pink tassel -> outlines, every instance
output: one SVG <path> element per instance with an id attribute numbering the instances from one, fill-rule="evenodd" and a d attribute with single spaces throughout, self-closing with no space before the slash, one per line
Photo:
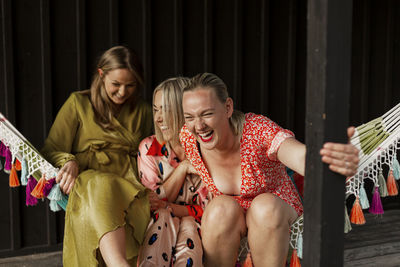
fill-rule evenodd
<path id="1" fill-rule="evenodd" d="M 26 205 L 29 206 L 34 206 L 37 204 L 38 200 L 34 197 L 31 194 L 31 193 L 36 186 L 37 185 L 37 181 L 34 177 L 30 176 L 26 187 Z"/>
<path id="2" fill-rule="evenodd" d="M 1 141 L 0 144 L 0 155 L 1 157 L 5 157 L 6 155 L 6 147 Z"/>
<path id="3" fill-rule="evenodd" d="M 380 196 L 378 187 L 375 187 L 375 190 L 372 198 L 372 202 L 370 207 L 369 210 L 370 213 L 378 215 L 383 214 L 384 212 Z"/>
<path id="4" fill-rule="evenodd" d="M 55 178 L 51 178 L 53 179 L 48 180 L 44 187 L 43 192 L 43 196 L 44 198 L 47 197 L 50 192 L 52 188 L 55 183 Z"/>
<path id="5" fill-rule="evenodd" d="M 10 150 L 6 147 L 5 156 L 5 161 L 4 170 L 6 171 L 10 171 L 12 167 L 12 155 Z"/>

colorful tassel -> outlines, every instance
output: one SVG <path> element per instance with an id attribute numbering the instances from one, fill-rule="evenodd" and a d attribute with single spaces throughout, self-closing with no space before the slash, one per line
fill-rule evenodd
<path id="1" fill-rule="evenodd" d="M 392 169 L 391 171 L 390 169 L 389 174 L 387 180 L 387 187 L 388 195 L 390 196 L 394 196 L 398 195 L 398 191 L 397 184 L 394 177 Z"/>
<path id="2" fill-rule="evenodd" d="M 301 260 L 303 257 L 303 240 L 302 233 L 299 233 L 298 239 L 297 242 L 297 255 Z"/>
<path id="3" fill-rule="evenodd" d="M 344 215 L 345 220 L 344 223 L 345 221 L 344 228 L 344 233 L 347 233 L 351 231 L 352 229 L 348 213 L 346 204 L 345 206 L 345 215 L 344 213 L 345 217 Z"/>
<path id="4" fill-rule="evenodd" d="M 60 201 L 62 198 L 62 192 L 61 192 L 59 184 L 55 184 L 52 188 L 49 194 L 48 194 L 47 198 L 51 200 Z"/>
<path id="5" fill-rule="evenodd" d="M 300 259 L 298 258 L 296 249 L 294 249 L 292 254 L 290 263 L 290 267 L 301 267 Z"/>
<path id="6" fill-rule="evenodd" d="M 377 187 L 375 187 L 375 190 L 372 199 L 371 206 L 369 209 L 369 211 L 370 213 L 379 215 L 384 213 L 384 211 L 382 205 L 381 199 L 379 193 L 379 191 Z"/>
<path id="7" fill-rule="evenodd" d="M 28 168 L 27 163 L 25 159 L 25 158 L 22 159 L 21 168 L 21 184 L 24 186 L 26 186 L 28 182 Z"/>
<path id="8" fill-rule="evenodd" d="M 4 171 L 7 173 L 9 173 L 12 167 L 12 155 L 10 150 L 6 147 L 5 156 L 5 160 Z"/>
<path id="9" fill-rule="evenodd" d="M 1 141 L 0 144 L 0 155 L 1 157 L 5 157 L 6 155 L 6 147 Z"/>
<path id="10" fill-rule="evenodd" d="M 64 210 L 66 210 L 68 202 L 68 196 L 64 194 L 62 194 L 62 198 L 58 201 L 57 202 L 58 205 Z"/>
<path id="11" fill-rule="evenodd" d="M 38 183 L 31 193 L 31 195 L 37 198 L 44 198 L 44 193 L 43 195 L 44 188 L 47 182 L 45 178 L 45 174 L 43 174 L 41 178 L 38 182 Z"/>
<path id="12" fill-rule="evenodd" d="M 368 209 L 370 207 L 368 199 L 364 186 L 362 185 L 360 188 L 360 192 L 359 199 L 360 197 L 360 202 L 362 209 Z"/>
<path id="13" fill-rule="evenodd" d="M 350 220 L 353 224 L 361 225 L 366 223 L 359 201 L 359 198 L 357 197 L 354 203 L 351 211 Z"/>
<path id="14" fill-rule="evenodd" d="M 399 180 L 400 178 L 400 165 L 396 157 L 395 156 L 392 164 L 393 174 L 396 180 Z"/>
<path id="15" fill-rule="evenodd" d="M 15 159 L 15 164 L 14 162 L 15 166 L 15 167 L 17 171 L 21 171 L 21 164 L 19 160 L 17 159 Z"/>
<path id="16" fill-rule="evenodd" d="M 12 164 L 12 168 L 9 176 L 9 186 L 12 187 L 16 187 L 20 186 L 20 184 L 16 170 L 16 168 L 15 164 Z"/>
<path id="17" fill-rule="evenodd" d="M 56 212 L 61 210 L 61 207 L 58 205 L 56 200 L 50 200 L 50 202 L 49 206 L 51 211 Z"/>
<path id="18" fill-rule="evenodd" d="M 250 252 L 248 252 L 245 260 L 243 263 L 242 267 L 253 267 L 251 256 Z"/>
<path id="19" fill-rule="evenodd" d="M 379 192 L 381 197 L 387 197 L 388 195 L 387 187 L 385 178 L 384 177 L 381 171 L 380 170 L 378 177 Z"/>
<path id="20" fill-rule="evenodd" d="M 51 178 L 53 179 L 48 180 L 44 187 L 43 192 L 43 197 L 47 197 L 52 189 L 52 188 L 55 183 L 55 178 Z"/>
<path id="21" fill-rule="evenodd" d="M 34 189 L 36 187 L 37 183 L 36 179 L 32 176 L 30 176 L 28 180 L 28 182 L 26 188 L 26 205 L 29 206 L 34 206 L 36 205 L 38 201 L 37 198 L 33 197 L 31 194 L 31 193 Z"/>

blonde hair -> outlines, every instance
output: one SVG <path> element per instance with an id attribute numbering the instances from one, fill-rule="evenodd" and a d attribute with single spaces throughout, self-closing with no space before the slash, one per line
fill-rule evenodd
<path id="1" fill-rule="evenodd" d="M 202 73 L 197 75 L 190 79 L 189 85 L 184 89 L 184 92 L 190 91 L 194 91 L 200 89 L 208 89 L 213 91 L 221 103 L 225 104 L 229 96 L 226 85 L 217 75 L 210 73 Z M 232 116 L 228 119 L 232 130 L 235 135 L 241 135 L 245 118 L 244 114 L 240 111 L 234 109 Z"/>
<path id="2" fill-rule="evenodd" d="M 153 93 L 153 104 L 156 93 L 160 91 L 162 92 L 162 98 L 163 120 L 168 126 L 170 130 L 171 128 L 173 138 L 172 142 L 179 143 L 179 134 L 180 130 L 184 124 L 184 119 L 182 105 L 182 97 L 184 88 L 189 84 L 189 78 L 183 77 L 174 77 L 166 80 L 159 84 L 155 89 Z M 165 141 L 161 132 L 157 124 L 154 121 L 154 127 L 157 140 L 162 142 Z M 154 110 L 153 115 L 154 117 Z"/>
<path id="3" fill-rule="evenodd" d="M 115 105 L 108 97 L 103 80 L 98 71 L 100 68 L 103 73 L 103 77 L 111 71 L 118 69 L 128 69 L 134 77 L 136 81 L 137 87 L 131 97 L 127 101 L 133 107 L 144 83 L 143 74 L 143 69 L 139 59 L 135 53 L 128 48 L 123 46 L 115 46 L 104 52 L 100 58 L 97 64 L 93 77 L 90 89 L 90 97 L 95 113 L 95 120 L 105 129 L 111 129 L 115 126 L 112 123 L 112 119 L 117 110 Z"/>

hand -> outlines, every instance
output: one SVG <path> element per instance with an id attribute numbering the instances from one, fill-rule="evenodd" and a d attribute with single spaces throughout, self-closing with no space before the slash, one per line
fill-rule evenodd
<path id="1" fill-rule="evenodd" d="M 149 197 L 150 207 L 151 211 L 153 211 L 157 210 L 161 208 L 166 208 L 167 206 L 167 202 L 162 200 L 158 198 L 158 196 L 155 192 L 151 191 L 150 193 L 149 191 Z"/>
<path id="2" fill-rule="evenodd" d="M 343 175 L 349 177 L 353 176 L 357 171 L 359 160 L 359 152 L 357 148 L 351 144 L 346 144 L 326 142 L 320 152 L 323 162 L 329 164 L 329 168 L 333 171 Z M 350 126 L 347 130 L 348 137 L 351 138 L 355 132 L 355 128 Z"/>
<path id="3" fill-rule="evenodd" d="M 69 194 L 71 191 L 75 183 L 75 180 L 78 175 L 79 171 L 78 163 L 76 161 L 72 160 L 65 163 L 63 167 L 61 168 L 57 174 L 56 181 L 56 182 L 60 184 L 60 190 L 66 194 Z"/>
<path id="4" fill-rule="evenodd" d="M 188 174 L 198 174 L 193 165 L 186 159 L 184 160 L 179 164 L 182 165 L 185 167 L 187 175 Z"/>

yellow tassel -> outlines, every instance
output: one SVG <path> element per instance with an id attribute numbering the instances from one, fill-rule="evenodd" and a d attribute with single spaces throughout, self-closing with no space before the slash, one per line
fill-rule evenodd
<path id="1" fill-rule="evenodd" d="M 298 258 L 296 249 L 294 249 L 291 257 L 290 267 L 301 267 L 300 259 Z"/>
<path id="2" fill-rule="evenodd" d="M 394 171 L 390 170 L 387 180 L 387 185 L 388 195 L 390 196 L 394 196 L 398 195 L 398 191 L 397 184 L 394 177 L 393 172 Z"/>
<path id="3" fill-rule="evenodd" d="M 353 205 L 351 212 L 350 220 L 353 224 L 357 224 L 360 225 L 365 224 L 366 221 L 364 216 L 363 213 L 361 206 L 359 202 L 359 198 L 357 197 Z"/>
<path id="4" fill-rule="evenodd" d="M 15 164 L 12 164 L 11 173 L 10 171 L 9 180 L 9 186 L 12 187 L 16 187 L 20 186 L 20 184 L 16 170 L 16 168 Z"/>
<path id="5" fill-rule="evenodd" d="M 31 193 L 32 196 L 39 199 L 44 197 L 43 191 L 45 186 L 47 182 L 47 180 L 45 178 L 45 174 L 43 174 L 41 178 L 38 182 L 37 184 Z"/>

